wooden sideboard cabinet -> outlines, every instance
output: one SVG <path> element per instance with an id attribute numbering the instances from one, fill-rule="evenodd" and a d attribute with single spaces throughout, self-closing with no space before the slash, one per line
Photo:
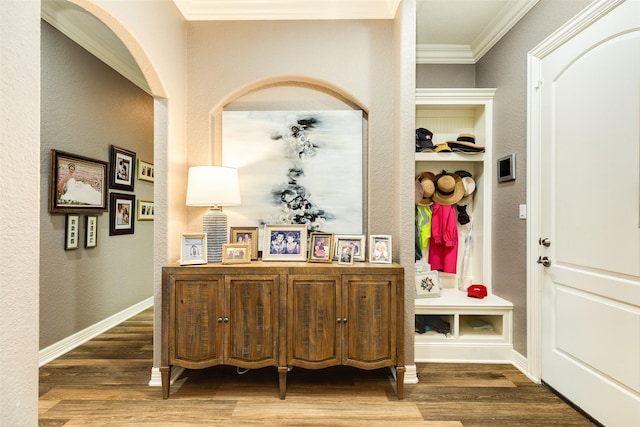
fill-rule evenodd
<path id="1" fill-rule="evenodd" d="M 318 369 L 336 365 L 346 365 L 364 369 L 395 368 L 398 399 L 403 398 L 404 364 L 404 277 L 403 268 L 396 264 L 378 264 L 358 263 L 351 266 L 332 264 L 293 262 L 254 262 L 250 264 L 187 266 L 168 266 L 163 268 L 162 337 L 161 371 L 163 398 L 168 398 L 171 366 L 179 366 L 195 370 L 222 364 L 251 369 L 273 366 L 278 370 L 280 398 L 284 399 L 286 392 L 286 376 L 290 367 Z"/>

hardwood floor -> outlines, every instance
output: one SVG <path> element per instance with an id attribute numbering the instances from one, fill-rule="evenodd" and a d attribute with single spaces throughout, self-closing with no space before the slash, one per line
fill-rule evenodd
<path id="1" fill-rule="evenodd" d="M 511 365 L 418 364 L 419 384 L 405 386 L 405 399 L 398 402 L 389 369 L 364 371 L 343 367 L 314 371 L 308 371 L 296 368 L 289 373 L 286 400 L 279 400 L 276 368 L 255 369 L 240 375 L 234 367 L 218 367 L 202 370 L 186 370 L 171 388 L 171 396 L 167 401 L 161 398 L 161 388 L 148 386 L 152 364 L 152 309 L 149 309 L 42 367 L 40 373 L 39 426 L 192 426 L 261 426 L 436 426 L 440 427 L 503 426 L 592 426 L 589 421 L 544 387 L 533 383 Z"/>

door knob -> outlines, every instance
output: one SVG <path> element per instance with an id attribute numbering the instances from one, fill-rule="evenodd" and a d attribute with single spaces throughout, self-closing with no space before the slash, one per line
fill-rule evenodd
<path id="1" fill-rule="evenodd" d="M 545 247 L 549 247 L 550 245 L 550 239 L 548 238 L 539 238 L 539 245 L 541 245 Z"/>
<path id="2" fill-rule="evenodd" d="M 541 264 L 545 267 L 549 267 L 551 264 L 551 262 L 548 257 L 542 257 L 540 256 L 537 261 L 537 263 Z"/>

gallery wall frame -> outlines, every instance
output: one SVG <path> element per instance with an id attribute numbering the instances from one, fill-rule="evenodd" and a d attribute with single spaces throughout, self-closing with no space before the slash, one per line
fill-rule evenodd
<path id="1" fill-rule="evenodd" d="M 94 215 L 87 215 L 85 218 L 85 248 L 92 248 L 97 247 L 98 230 L 97 225 L 98 220 L 98 216 Z"/>
<path id="2" fill-rule="evenodd" d="M 134 218 L 133 214 L 136 204 L 136 197 L 132 194 L 111 192 L 110 195 L 109 222 L 109 235 L 119 235 L 134 234 Z"/>
<path id="3" fill-rule="evenodd" d="M 152 163 L 139 159 L 137 161 L 137 178 L 140 180 L 150 182 L 154 182 L 154 177 L 155 173 L 154 170 L 154 166 Z"/>
<path id="4" fill-rule="evenodd" d="M 107 180 L 108 170 L 108 162 L 62 151 L 51 149 L 50 172 L 49 212 L 53 214 L 78 213 L 99 213 L 107 211 L 107 202 L 108 184 Z"/>
<path id="5" fill-rule="evenodd" d="M 136 219 L 140 221 L 154 221 L 154 202 L 146 200 L 138 200 L 137 207 L 137 212 Z"/>
<path id="6" fill-rule="evenodd" d="M 136 153 L 131 151 L 111 144 L 110 152 L 109 188 L 126 191 L 134 191 L 134 179 L 136 167 Z"/>
<path id="7" fill-rule="evenodd" d="M 73 250 L 79 248 L 79 234 L 80 224 L 79 215 L 75 214 L 66 214 L 65 231 L 65 250 Z"/>

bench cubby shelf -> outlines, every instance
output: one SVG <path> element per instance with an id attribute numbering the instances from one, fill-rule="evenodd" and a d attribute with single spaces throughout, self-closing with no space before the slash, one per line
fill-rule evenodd
<path id="1" fill-rule="evenodd" d="M 444 170 L 451 172 L 466 170 L 472 174 L 476 185 L 475 195 L 467 208 L 472 218 L 472 235 L 469 260 L 464 269 L 464 275 L 440 274 L 443 285 L 441 296 L 437 298 L 415 299 L 415 314 L 439 316 L 450 322 L 451 332 L 448 336 L 432 331 L 415 335 L 415 361 L 420 362 L 432 361 L 445 362 L 491 362 L 506 363 L 512 361 L 512 304 L 492 293 L 491 278 L 491 241 L 492 237 L 491 210 L 492 190 L 494 179 L 494 161 L 492 145 L 493 131 L 493 98 L 496 90 L 489 88 L 416 89 L 416 128 L 426 128 L 433 132 L 433 139 L 436 144 L 456 139 L 460 133 L 473 133 L 477 144 L 485 147 L 485 153 L 437 153 L 431 152 L 415 153 L 415 175 L 425 171 L 430 171 L 436 174 Z M 489 295 L 483 299 L 469 298 L 463 288 L 471 283 L 481 283 L 487 287 Z M 480 320 L 493 325 L 493 330 L 475 329 L 468 323 Z M 461 232 L 459 240 L 461 246 L 464 237 Z M 459 255 L 461 259 L 463 249 L 460 245 Z"/>

